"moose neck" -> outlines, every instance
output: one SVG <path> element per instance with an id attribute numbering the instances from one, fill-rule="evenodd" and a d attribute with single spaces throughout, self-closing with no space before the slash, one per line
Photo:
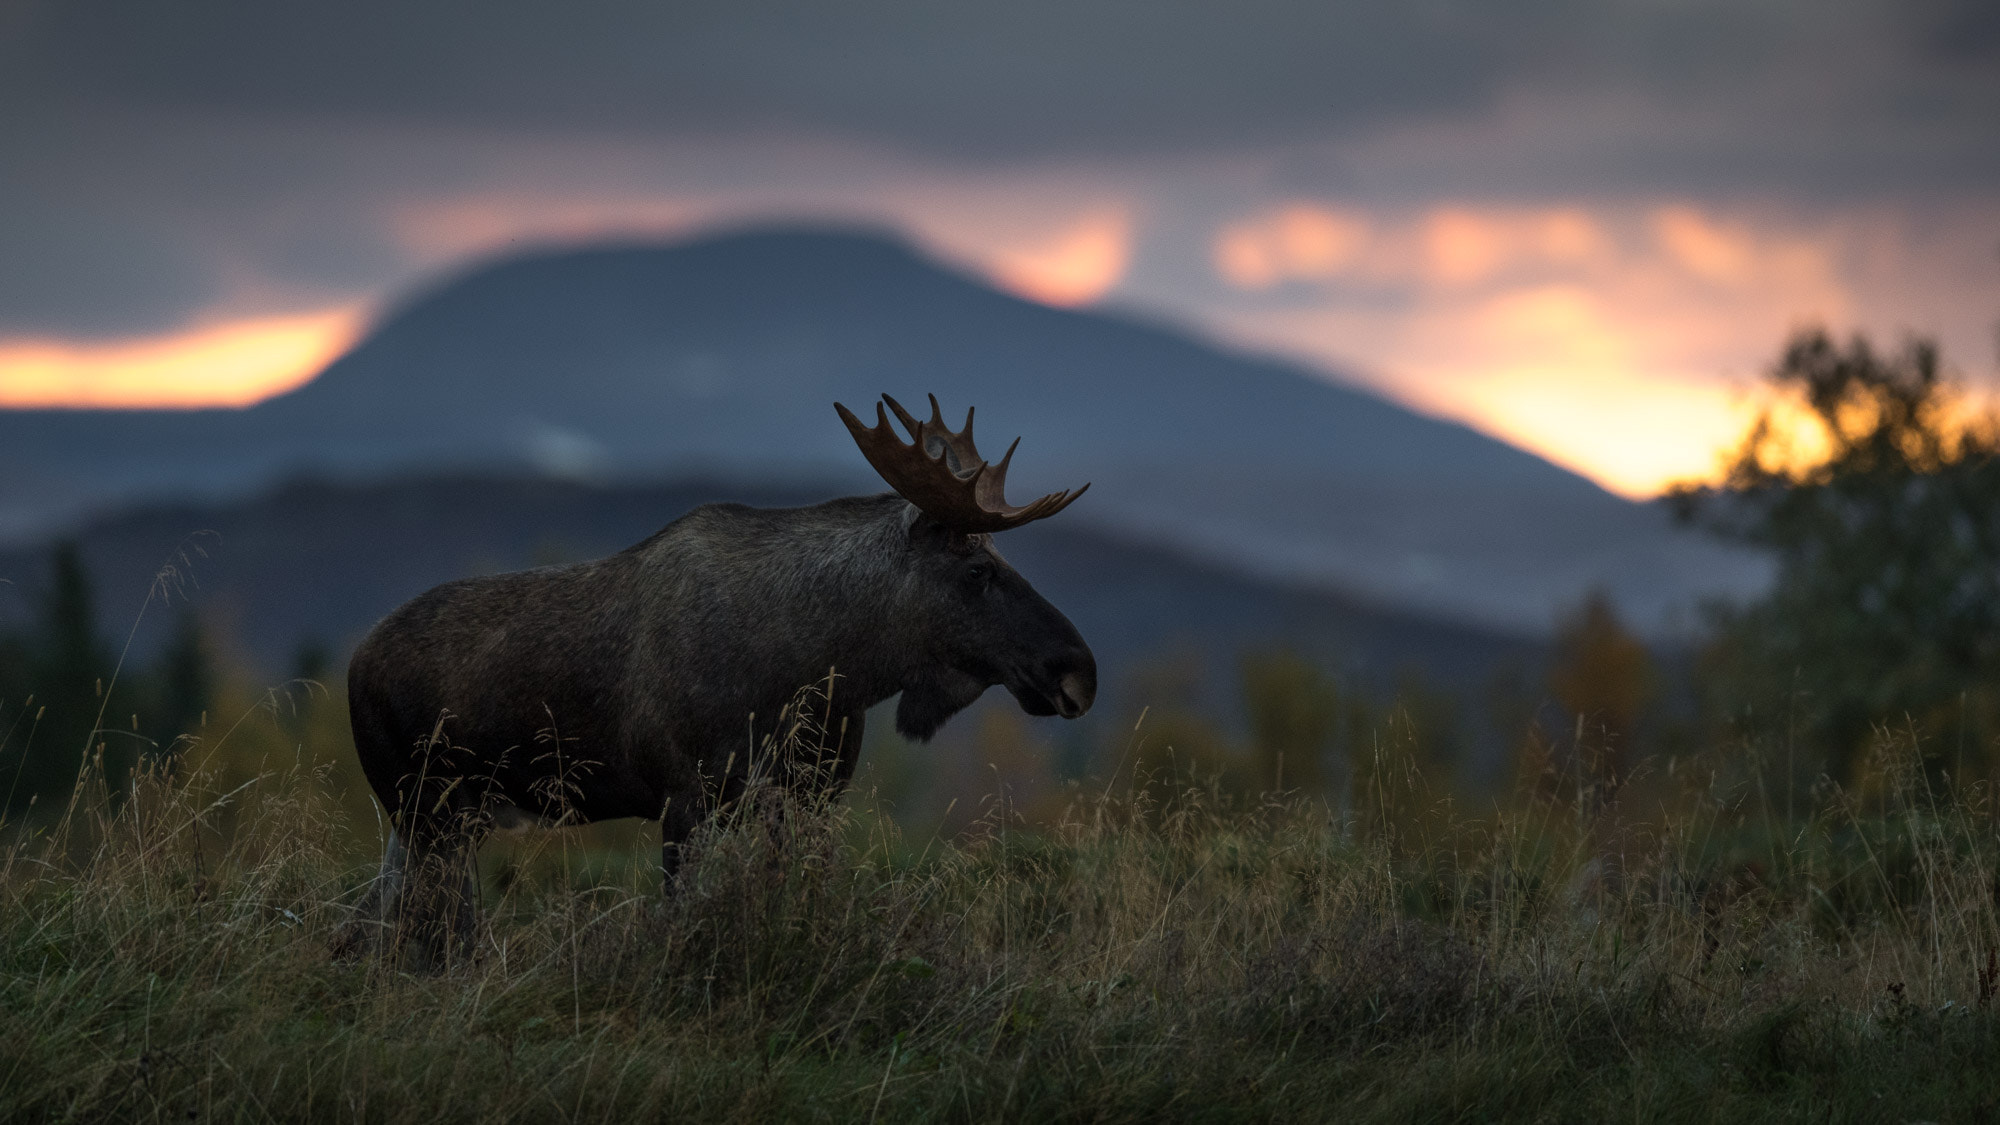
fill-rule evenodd
<path id="1" fill-rule="evenodd" d="M 744 619 L 739 627 L 783 621 L 782 643 L 764 647 L 742 671 L 763 705 L 834 675 L 832 708 L 839 713 L 857 713 L 898 693 L 924 651 L 922 622 L 912 620 L 907 608 L 911 580 L 905 503 L 894 496 L 844 498 L 791 513 L 799 519 L 785 533 L 765 538 L 754 556 L 742 558 L 725 581 L 735 587 L 733 600 Z"/>

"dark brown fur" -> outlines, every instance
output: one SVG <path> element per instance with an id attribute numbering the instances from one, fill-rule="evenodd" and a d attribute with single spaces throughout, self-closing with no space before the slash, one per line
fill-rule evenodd
<path id="1" fill-rule="evenodd" d="M 819 683 L 830 689 L 813 718 L 825 725 L 829 769 L 812 774 L 837 787 L 851 777 L 867 708 L 899 693 L 898 730 L 922 740 L 993 684 L 1005 684 L 1029 713 L 1080 715 L 1095 694 L 1095 661 L 1072 625 L 993 552 L 988 536 L 950 533 L 891 493 L 789 510 L 716 505 L 699 508 L 627 551 L 596 561 L 446 583 L 395 609 L 362 643 L 349 666 L 350 709 L 359 761 L 397 832 L 383 870 L 344 945 L 366 944 L 401 918 L 432 954 L 470 925 L 465 854 L 499 811 L 545 819 L 661 818 L 666 876 L 671 882 L 681 842 L 742 780 L 751 757 L 800 688 Z M 772 763 L 781 781 L 794 763 Z"/>

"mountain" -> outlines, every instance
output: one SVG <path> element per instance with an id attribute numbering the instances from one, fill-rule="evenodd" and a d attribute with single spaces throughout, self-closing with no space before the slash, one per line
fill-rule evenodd
<path id="1" fill-rule="evenodd" d="M 183 604 L 152 597 L 155 575 L 167 561 L 181 569 L 186 599 L 251 673 L 274 683 L 288 677 L 303 644 L 321 645 L 338 659 L 386 612 L 432 585 L 457 577 L 608 554 L 637 542 L 699 503 L 723 499 L 785 507 L 826 498 L 825 490 L 690 481 L 668 485 L 594 485 L 541 478 L 460 476 L 365 484 L 300 480 L 248 501 L 139 506 L 89 522 L 75 536 L 95 590 L 101 629 L 120 639 L 133 632 L 132 660 L 146 662 L 163 642 Z M 1236 659 L 1247 649 L 1284 645 L 1312 655 L 1360 690 L 1386 695 L 1411 674 L 1461 700 L 1475 700 L 1502 670 L 1534 671 L 1546 655 L 1533 639 L 1378 606 L 1316 589 L 1263 581 L 1069 521 L 1066 516 L 1004 533 L 997 542 L 1010 561 L 1078 626 L 1100 660 L 1104 701 L 1091 723 L 1128 721 L 1138 706 L 1163 704 L 1145 678 L 1170 666 L 1215 696 L 1207 702 L 1229 721 Z M 0 632 L 25 627 L 49 579 L 49 550 L 37 546 L 0 553 Z"/>
<path id="2" fill-rule="evenodd" d="M 953 415 L 977 403 L 980 433 L 993 452 L 1024 434 L 1011 489 L 1020 497 L 1092 480 L 1092 493 L 1068 515 L 1266 576 L 1344 586 L 1372 599 L 1524 629 L 1545 629 L 1557 610 L 1598 585 L 1651 627 L 1702 595 L 1746 593 L 1763 581 L 1763 562 L 1674 529 L 1659 506 L 1633 504 L 1515 447 L 1283 362 L 1232 352 L 1164 326 L 1100 312 L 1060 310 L 1013 298 L 869 232 L 781 229 L 723 235 L 675 245 L 621 245 L 536 253 L 483 265 L 412 299 L 303 388 L 241 412 L 0 412 L 0 535 L 10 515 L 17 538 L 105 499 L 174 493 L 243 495 L 301 469 L 357 480 L 415 470 L 524 468 L 593 480 L 708 473 L 741 480 L 824 480 L 849 489 L 874 487 L 830 403 L 864 408 L 882 390 L 912 404 L 935 392 Z"/>

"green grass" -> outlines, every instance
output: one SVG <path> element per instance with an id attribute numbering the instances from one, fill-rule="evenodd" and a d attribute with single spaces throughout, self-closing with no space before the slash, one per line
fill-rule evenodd
<path id="1" fill-rule="evenodd" d="M 486 850 L 483 931 L 473 960 L 431 976 L 326 955 L 380 831 L 325 767 L 185 768 L 109 795 L 86 786 L 63 818 L 13 828 L 0 845 L 0 1121 L 127 1120 L 612 1121 L 646 1120 L 1975 1121 L 2000 1113 L 2000 1025 L 1993 994 L 2000 845 L 1984 790 L 1936 786 L 1890 747 L 1880 784 L 1864 796 L 1827 792 L 1793 824 L 1765 817 L 1755 793 L 1693 768 L 1591 812 L 1544 800 L 1470 816 L 1435 801 L 1358 793 L 1380 816 L 1342 815 L 1298 798 L 1248 802 L 1195 787 L 1162 806 L 1072 787 L 1069 812 L 1030 832 L 995 810 L 967 836 L 918 844 L 864 806 L 734 817 L 703 837 L 680 894 L 663 902 L 650 875 L 650 847 L 550 831 Z"/>

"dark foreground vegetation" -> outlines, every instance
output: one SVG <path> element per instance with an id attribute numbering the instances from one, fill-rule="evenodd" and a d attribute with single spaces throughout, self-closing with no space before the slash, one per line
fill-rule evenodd
<path id="1" fill-rule="evenodd" d="M 1588 791 L 1471 814 L 1394 768 L 1378 771 L 1345 815 L 1309 801 L 1238 802 L 1198 784 L 1072 791 L 1065 815 L 1030 833 L 997 806 L 963 837 L 916 846 L 866 806 L 752 805 L 705 833 L 678 895 L 661 899 L 645 840 L 540 831 L 484 853 L 485 927 L 474 959 L 436 975 L 406 975 L 385 959 L 340 963 L 326 952 L 381 829 L 350 802 L 311 731 L 246 777 L 243 754 L 216 753 L 111 792 L 89 780 L 66 815 L 0 849 L 0 1120 L 320 1120 L 396 1121 L 699 1120 L 1983 1120 L 2000 1109 L 2000 1017 L 1995 1011 L 2000 846 L 1989 788 L 1936 783 L 1906 742 L 1885 734 L 1869 760 L 1864 791 L 1824 786 L 1794 822 L 1775 817 L 1752 755 L 1681 760 L 1605 805 Z M 252 744 L 284 738 L 285 719 L 261 710 L 230 735 Z"/>

